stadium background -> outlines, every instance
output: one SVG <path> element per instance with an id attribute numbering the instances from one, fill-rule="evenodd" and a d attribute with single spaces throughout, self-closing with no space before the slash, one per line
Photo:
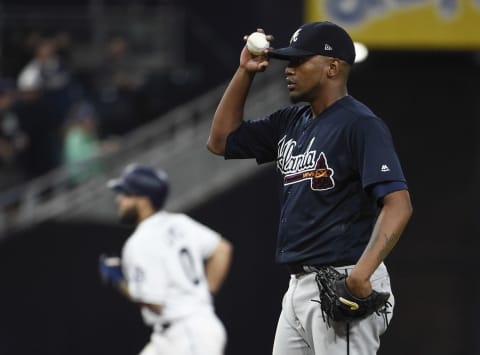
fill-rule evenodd
<path id="1" fill-rule="evenodd" d="M 380 354 L 466 354 L 480 354 L 478 315 L 479 284 L 477 280 L 479 239 L 478 211 L 480 167 L 479 125 L 480 111 L 480 57 L 476 47 L 459 49 L 384 48 L 371 51 L 368 59 L 353 71 L 349 87 L 352 95 L 369 104 L 390 126 L 409 182 L 414 206 L 414 215 L 400 242 L 387 261 L 398 303 L 395 316 L 390 329 L 384 337 Z M 0 247 L 0 355 L 42 354 L 135 354 L 148 339 L 149 330 L 145 328 L 135 307 L 113 291 L 101 286 L 96 270 L 98 254 L 107 251 L 118 252 L 130 229 L 113 224 L 61 223 L 49 222 L 25 230 L 2 241 Z M 228 355 L 271 353 L 271 345 L 282 294 L 287 286 L 288 274 L 273 262 L 277 212 L 276 187 L 272 169 L 264 170 L 221 194 L 185 212 L 216 229 L 235 244 L 235 258 L 232 271 L 223 289 L 215 300 L 220 317 L 224 320 L 229 334 Z M 243 35 L 260 26 L 276 36 L 276 44 L 286 43 L 290 35 L 304 19 L 303 6 L 298 2 L 283 2 L 246 0 L 238 3 L 209 0 L 205 2 L 184 1 L 180 4 L 194 19 L 187 27 L 185 64 L 199 69 L 200 79 L 177 93 L 179 100 L 204 91 L 228 79 L 235 69 Z M 15 50 L 15 42 L 2 42 L 2 72 L 19 70 L 8 58 Z M 208 46 L 194 34 L 195 24 L 209 30 L 219 46 Z M 15 5 L 31 5 L 37 3 L 16 0 Z M 114 3 L 126 7 L 128 1 Z M 8 9 L 9 3 L 4 1 L 2 9 Z M 158 38 L 172 34 L 159 33 Z M 84 2 L 70 1 L 80 6 Z M 154 7 L 154 1 L 144 3 Z"/>

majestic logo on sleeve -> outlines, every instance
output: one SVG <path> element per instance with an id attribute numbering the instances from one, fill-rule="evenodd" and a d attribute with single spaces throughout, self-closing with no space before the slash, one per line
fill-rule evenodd
<path id="1" fill-rule="evenodd" d="M 292 138 L 287 141 L 285 135 L 280 141 L 278 145 L 278 152 L 277 167 L 284 176 L 284 185 L 288 185 L 300 182 L 306 180 L 310 180 L 312 190 L 325 190 L 333 188 L 335 185 L 333 178 L 334 173 L 333 169 L 329 168 L 326 156 L 322 151 L 317 158 L 317 151 L 312 148 L 315 137 L 311 139 L 307 147 L 303 153 L 294 156 L 292 152 L 297 143 Z"/>

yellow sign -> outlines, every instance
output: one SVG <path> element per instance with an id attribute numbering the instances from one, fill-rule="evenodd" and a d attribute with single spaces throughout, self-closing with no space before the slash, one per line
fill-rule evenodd
<path id="1" fill-rule="evenodd" d="M 371 48 L 428 49 L 480 49 L 480 0 L 305 0 L 306 9 L 305 18 L 307 22 L 328 20 L 337 23 L 346 29 L 352 36 L 354 40 L 365 44 Z"/>

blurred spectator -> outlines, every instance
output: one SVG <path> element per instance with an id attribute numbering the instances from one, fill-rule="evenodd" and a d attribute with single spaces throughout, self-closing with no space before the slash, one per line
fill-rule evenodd
<path id="1" fill-rule="evenodd" d="M 98 101 L 98 106 L 101 118 L 101 126 L 100 128 L 102 136 L 115 135 L 123 135 L 140 125 L 138 101 L 142 86 L 144 85 L 145 75 L 142 69 L 137 66 L 135 61 L 129 50 L 129 45 L 125 37 L 118 35 L 111 38 L 107 45 L 105 58 L 98 68 L 95 76 L 96 80 L 95 85 L 95 89 Z"/>
<path id="2" fill-rule="evenodd" d="M 25 66 L 19 76 L 19 81 L 26 80 L 26 78 L 38 77 L 39 83 L 44 89 L 50 90 L 54 90 L 66 87 L 71 76 L 57 54 L 56 41 L 48 38 L 42 38 L 36 45 L 33 59 Z"/>
<path id="3" fill-rule="evenodd" d="M 65 123 L 64 131 L 63 152 L 63 161 L 67 168 L 71 177 L 71 182 L 75 184 L 79 183 L 101 172 L 102 168 L 101 156 L 116 149 L 116 144 L 110 140 L 100 140 L 97 129 L 98 118 L 94 106 L 87 102 L 82 101 L 73 105 Z"/>
<path id="4" fill-rule="evenodd" d="M 26 29 L 19 26 L 9 31 L 5 27 L 5 32 L 3 32 L 2 41 L 2 53 L 4 54 L 1 59 L 1 69 L 4 76 L 15 78 L 22 69 L 32 58 L 36 44 L 41 37 L 40 31 L 31 29 Z"/>
<path id="5" fill-rule="evenodd" d="M 25 77 L 35 77 L 39 82 L 40 87 L 44 90 L 44 98 L 48 101 L 57 117 L 58 122 L 61 123 L 76 95 L 75 88 L 72 82 L 70 70 L 62 59 L 58 53 L 58 43 L 63 43 L 53 38 L 43 38 L 37 42 L 33 59 L 25 66 L 19 76 L 20 83 Z"/>
<path id="6" fill-rule="evenodd" d="M 31 179 L 43 174 L 56 167 L 59 163 L 59 134 L 53 117 L 53 113 L 47 102 L 44 98 L 44 92 L 41 86 L 41 81 L 37 71 L 25 71 L 19 78 L 17 82 L 18 94 L 14 110 L 18 117 L 21 127 L 28 137 L 28 144 L 22 160 L 27 179 Z"/>
<path id="7" fill-rule="evenodd" d="M 34 57 L 23 69 L 18 76 L 17 81 L 19 92 L 19 98 L 16 110 L 21 124 L 28 136 L 29 140 L 28 150 L 24 160 L 27 178 L 33 178 L 46 173 L 60 165 L 62 144 L 60 130 L 66 115 L 76 94 L 75 88 L 71 80 L 70 72 L 57 54 L 56 42 L 48 38 L 42 38 L 36 42 Z"/>
<path id="8" fill-rule="evenodd" d="M 14 85 L 13 81 L 5 79 L 0 79 L 0 165 L 1 169 L 0 178 L 0 188 L 5 189 L 19 183 L 24 177 L 20 161 L 21 155 L 25 150 L 28 143 L 28 139 L 25 133 L 21 130 L 20 123 L 16 114 L 12 109 L 15 98 Z"/>

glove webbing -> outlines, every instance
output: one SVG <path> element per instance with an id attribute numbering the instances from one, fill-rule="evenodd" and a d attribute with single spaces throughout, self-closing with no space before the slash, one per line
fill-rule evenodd
<path id="1" fill-rule="evenodd" d="M 335 302 L 336 294 L 334 289 L 332 289 L 333 281 L 339 276 L 339 272 L 333 268 L 329 267 L 321 267 L 316 269 L 316 276 L 315 278 L 319 291 L 320 300 L 311 300 L 320 304 L 322 315 L 323 321 L 326 323 L 327 327 L 331 327 L 330 323 L 332 316 L 329 312 L 331 309 L 331 305 Z"/>

